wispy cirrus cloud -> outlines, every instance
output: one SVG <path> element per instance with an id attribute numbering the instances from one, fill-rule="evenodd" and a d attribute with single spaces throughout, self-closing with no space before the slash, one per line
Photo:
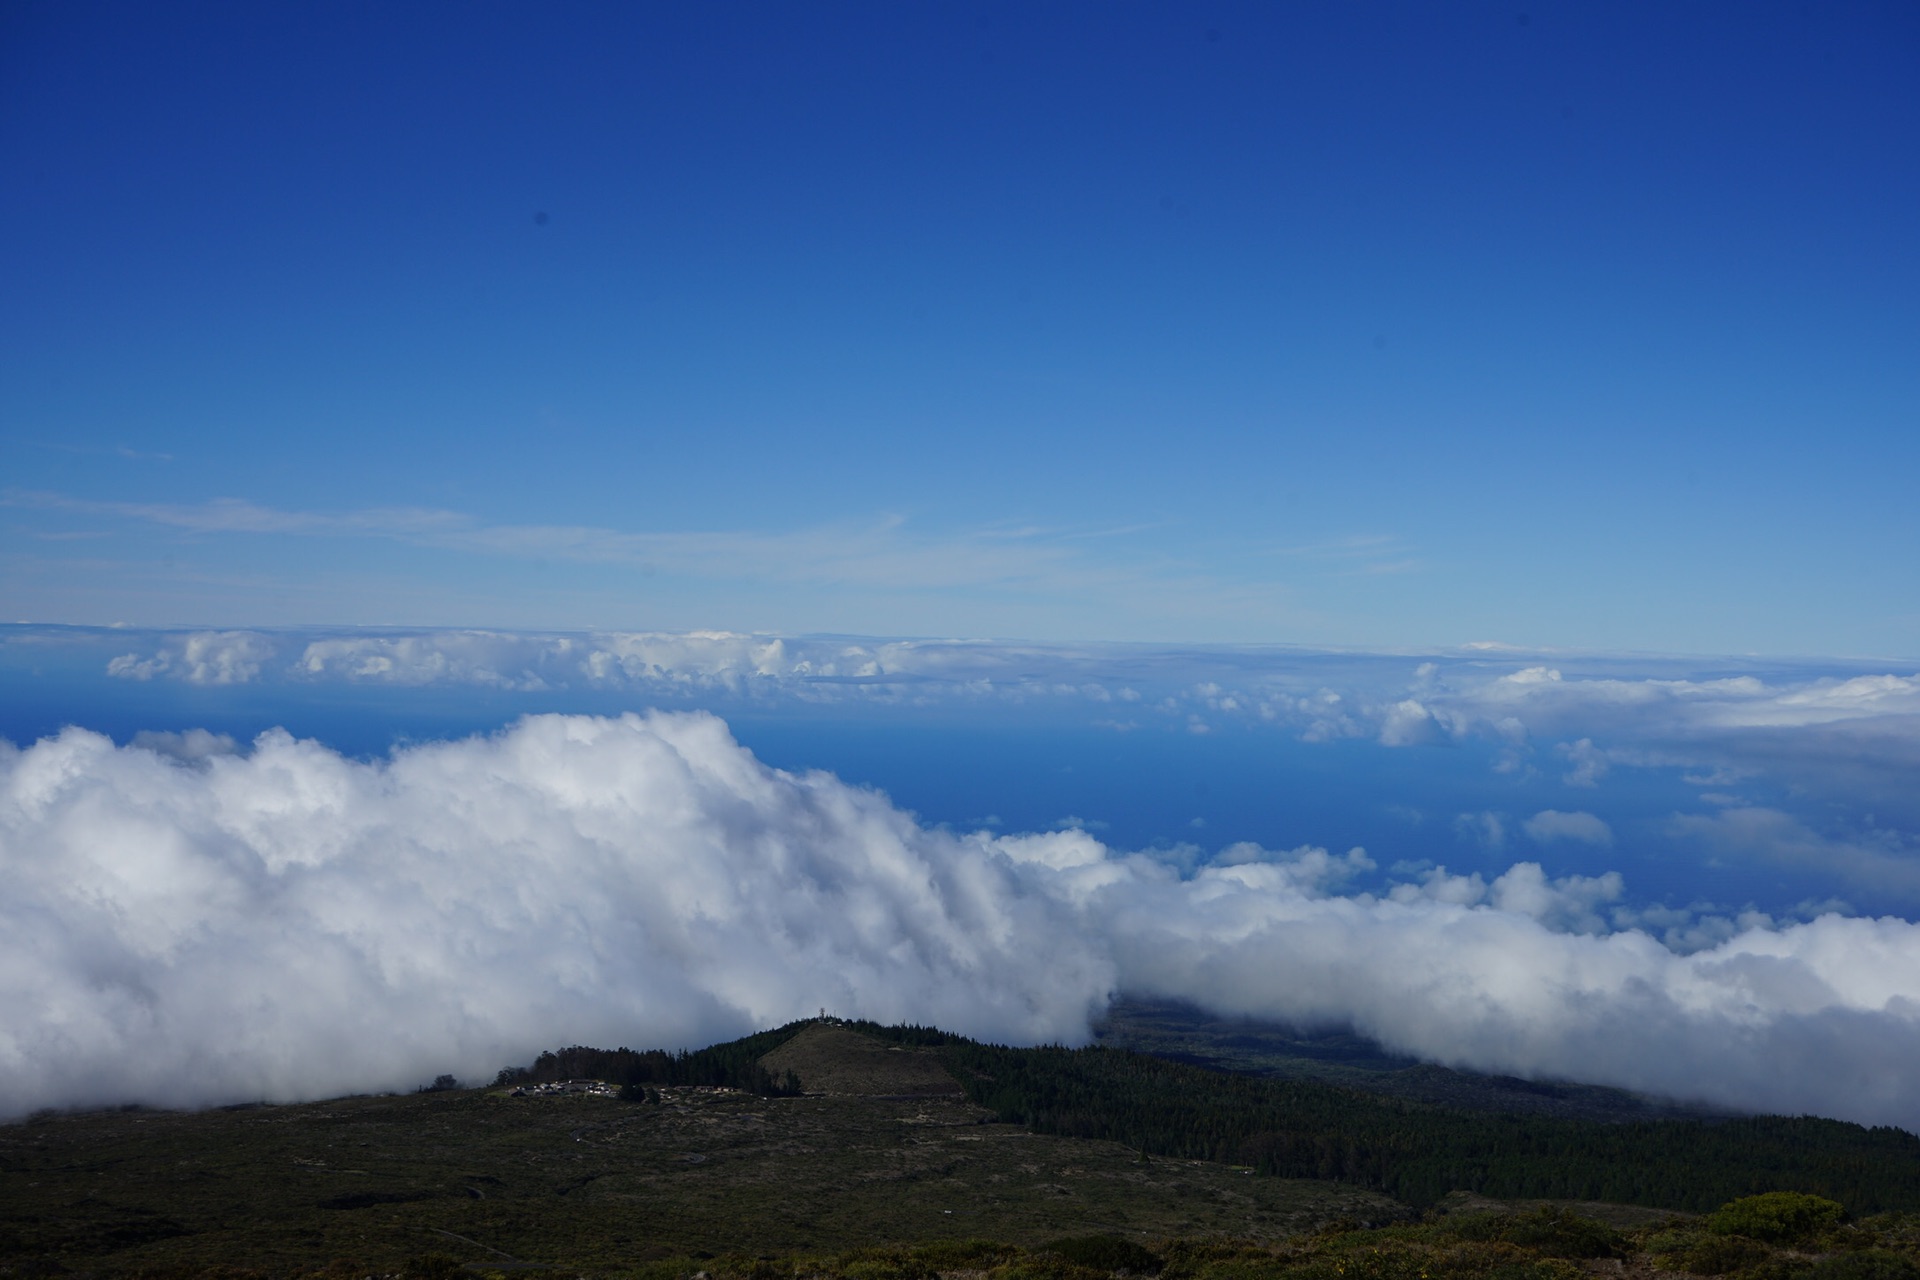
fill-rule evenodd
<path id="1" fill-rule="evenodd" d="M 471 518 L 452 511 L 411 507 L 375 508 L 336 514 L 287 511 L 236 498 L 220 498 L 193 504 L 99 501 L 42 491 L 8 490 L 0 501 L 10 506 L 145 522 L 194 533 L 213 534 L 233 533 L 408 537 L 472 524 Z"/>
<path id="2" fill-rule="evenodd" d="M 466 513 L 429 507 L 377 507 L 334 513 L 287 510 L 231 497 L 190 504 L 98 501 L 39 491 L 8 491 L 0 501 L 11 506 L 157 525 L 195 535 L 262 535 L 388 539 L 425 547 L 510 558 L 628 566 L 652 573 L 711 579 L 758 579 L 930 591 L 959 588 L 1039 589 L 1117 587 L 1156 577 L 1205 593 L 1208 584 L 1160 555 L 1094 559 L 1079 547 L 1090 539 L 1119 537 L 1138 530 L 1066 530 L 1035 526 L 995 526 L 937 534 L 913 530 L 901 515 L 783 530 L 690 530 L 634 531 L 587 525 L 488 523 Z"/>
<path id="3" fill-rule="evenodd" d="M 1339 572 L 1371 575 L 1408 573 L 1424 568 L 1424 562 L 1409 550 L 1400 539 L 1392 535 L 1375 533 L 1348 536 L 1267 548 L 1266 555 L 1319 564 Z"/>

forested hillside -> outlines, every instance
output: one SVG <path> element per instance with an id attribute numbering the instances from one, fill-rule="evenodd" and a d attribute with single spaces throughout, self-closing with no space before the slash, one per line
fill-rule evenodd
<path id="1" fill-rule="evenodd" d="M 1901 1130 L 1804 1117 L 1665 1120 L 1610 1123 L 1464 1111 L 1315 1083 L 1240 1076 L 1105 1047 L 1016 1049 L 982 1044 L 927 1028 L 858 1025 L 870 1035 L 938 1048 L 972 1099 L 1008 1121 L 1045 1133 L 1125 1142 L 1150 1155 L 1194 1158 L 1249 1166 L 1268 1175 L 1345 1180 L 1422 1207 L 1457 1189 L 1498 1197 L 1601 1200 L 1701 1212 L 1740 1196 L 1775 1190 L 1808 1191 L 1840 1201 L 1856 1214 L 1920 1207 L 1920 1138 Z"/>

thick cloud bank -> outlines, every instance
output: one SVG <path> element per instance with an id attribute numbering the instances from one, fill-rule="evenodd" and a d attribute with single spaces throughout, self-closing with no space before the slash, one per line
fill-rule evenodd
<path id="1" fill-rule="evenodd" d="M 1065 925 L 1065 909 L 1022 883 L 1016 861 L 918 826 L 879 796 L 821 775 L 798 777 L 763 768 L 714 717 L 694 714 L 615 719 L 537 717 L 495 737 L 408 748 L 384 764 L 361 764 L 277 732 L 262 736 L 249 756 L 207 754 L 188 764 L 170 742 L 127 748 L 77 729 L 0 759 L 0 1110 L 123 1099 L 192 1103 L 408 1086 L 444 1070 L 476 1078 L 563 1041 L 688 1046 L 829 1008 L 1027 1040 L 1078 1031 L 1115 979 L 1106 953 Z"/>
<path id="2" fill-rule="evenodd" d="M 816 1011 L 935 1023 L 978 1036 L 1017 1041 L 1084 1038 L 1090 1015 L 1118 988 L 1188 998 L 1220 1011 L 1352 1026 L 1406 1052 L 1467 1067 L 1606 1082 L 1731 1105 L 1920 1126 L 1920 926 L 1832 915 L 1680 955 L 1641 932 L 1596 933 L 1595 907 L 1620 895 L 1618 876 L 1549 878 L 1528 862 L 1489 882 L 1435 872 L 1382 896 L 1340 894 L 1343 879 L 1373 868 L 1365 854 L 1232 846 L 1194 874 L 1106 848 L 1082 830 L 1000 837 L 924 828 L 873 791 L 763 767 L 708 714 L 535 718 L 495 736 L 419 746 L 369 764 L 272 732 L 241 754 L 219 739 L 153 736 L 127 748 L 77 729 L 0 758 L 0 1112 L 122 1101 L 188 1104 L 408 1087 L 445 1070 L 473 1079 L 561 1041 L 684 1046 Z M 1575 840 L 1599 837 L 1579 814 L 1540 815 Z"/>

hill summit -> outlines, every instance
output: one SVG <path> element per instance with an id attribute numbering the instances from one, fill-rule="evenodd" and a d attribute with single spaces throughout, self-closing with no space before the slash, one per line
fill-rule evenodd
<path id="1" fill-rule="evenodd" d="M 798 1078 L 805 1093 L 841 1096 L 886 1097 L 959 1097 L 965 1093 L 959 1081 L 930 1049 L 888 1043 L 834 1022 L 814 1022 L 759 1060 L 759 1064 L 772 1078 L 784 1078 L 789 1071 Z"/>

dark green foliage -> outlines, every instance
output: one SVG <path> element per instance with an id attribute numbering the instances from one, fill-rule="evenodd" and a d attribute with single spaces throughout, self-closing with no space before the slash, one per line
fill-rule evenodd
<path id="1" fill-rule="evenodd" d="M 1164 1259 L 1136 1242 L 1111 1235 L 1095 1235 L 1057 1240 L 1043 1247 L 1042 1252 L 1058 1255 L 1070 1262 L 1099 1271 L 1113 1273 L 1123 1272 L 1139 1276 L 1159 1274 L 1165 1264 Z"/>
<path id="2" fill-rule="evenodd" d="M 1861 1213 L 1920 1205 L 1920 1139 L 1904 1131 L 1810 1118 L 1757 1117 L 1721 1121 L 1661 1120 L 1617 1124 L 1457 1111 L 1315 1083 L 1237 1076 L 1102 1047 L 1009 1049 L 948 1036 L 940 1051 L 973 1100 L 1038 1132 L 1123 1142 L 1147 1153 L 1251 1166 L 1265 1174 L 1346 1181 L 1373 1188 L 1417 1206 L 1430 1205 L 1453 1189 L 1499 1197 L 1607 1201 L 1704 1212 L 1737 1197 L 1790 1188 L 1810 1190 Z"/>
<path id="3" fill-rule="evenodd" d="M 1744 1237 L 1707 1234 L 1698 1236 L 1672 1257 L 1680 1268 L 1698 1275 L 1717 1276 L 1747 1270 L 1767 1260 L 1772 1255 L 1765 1245 Z"/>
<path id="4" fill-rule="evenodd" d="M 803 1089 L 792 1071 L 777 1079 L 758 1064 L 758 1059 L 782 1045 L 809 1024 L 798 1021 L 780 1028 L 700 1050 L 671 1053 L 661 1050 L 634 1051 L 624 1047 L 610 1051 L 580 1045 L 542 1053 L 531 1066 L 504 1069 L 495 1077 L 495 1087 L 586 1079 L 602 1080 L 621 1086 L 706 1086 L 736 1088 L 764 1096 L 798 1096 Z"/>
<path id="5" fill-rule="evenodd" d="M 1790 1191 L 1776 1191 L 1737 1199 L 1717 1208 L 1706 1220 L 1708 1230 L 1723 1235 L 1736 1235 L 1782 1244 L 1808 1240 L 1841 1221 L 1844 1211 L 1841 1204 L 1823 1197 Z"/>
<path id="6" fill-rule="evenodd" d="M 931 1027 L 925 1027 L 915 1024 L 902 1024 L 887 1026 L 864 1020 L 850 1020 L 840 1024 L 850 1029 L 883 1041 L 908 1047 L 935 1048 L 951 1044 L 975 1044 L 966 1038 Z"/>
<path id="7" fill-rule="evenodd" d="M 1527 1214 L 1477 1214 L 1447 1219 L 1449 1233 L 1462 1240 L 1504 1242 L 1525 1247 L 1547 1257 L 1574 1259 L 1623 1257 L 1627 1241 L 1619 1232 L 1599 1221 L 1579 1216 L 1560 1206 L 1546 1206 Z"/>
<path id="8" fill-rule="evenodd" d="M 1863 1251 L 1839 1254 L 1816 1264 L 1808 1274 L 1808 1280 L 1920 1280 L 1920 1267 L 1905 1255 L 1885 1249 L 1870 1249 Z"/>
<path id="9" fill-rule="evenodd" d="M 848 1280 L 932 1280 L 939 1273 L 924 1262 L 904 1250 L 874 1251 L 876 1256 L 854 1258 L 843 1261 L 840 1273 Z"/>

